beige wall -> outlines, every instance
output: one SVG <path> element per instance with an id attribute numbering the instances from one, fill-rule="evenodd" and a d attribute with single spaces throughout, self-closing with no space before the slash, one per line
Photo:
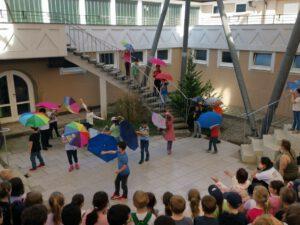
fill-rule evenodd
<path id="1" fill-rule="evenodd" d="M 25 73 L 31 80 L 34 86 L 35 102 L 46 101 L 54 101 L 52 102 L 62 103 L 64 96 L 71 96 L 76 99 L 82 98 L 91 106 L 96 106 L 100 105 L 100 101 L 99 80 L 97 76 L 88 73 L 86 74 L 75 74 L 59 75 L 59 68 L 48 68 L 48 59 L 34 59 L 30 60 L 1 61 L 0 73 L 9 70 L 15 70 Z M 122 96 L 123 92 L 119 89 L 109 84 L 108 83 L 107 89 L 108 103 L 112 103 Z"/>
<path id="2" fill-rule="evenodd" d="M 259 70 L 248 70 L 249 55 L 249 51 L 239 51 L 239 57 L 245 82 L 246 84 L 250 99 L 254 109 L 257 109 L 263 106 L 268 104 L 268 103 L 279 68 L 283 53 L 276 53 L 275 58 L 275 65 L 274 72 L 271 72 Z M 240 92 L 235 76 L 233 68 L 221 67 L 218 68 L 217 64 L 218 50 L 210 50 L 209 62 L 209 66 L 198 64 L 196 69 L 203 71 L 203 78 L 206 80 L 211 80 L 212 83 L 215 90 L 223 96 L 224 103 L 227 105 L 243 107 L 243 104 Z M 290 106 L 291 102 L 289 97 L 282 97 L 280 103 L 278 113 L 284 115 L 290 115 Z M 291 81 L 299 79 L 298 75 L 290 75 L 289 81 Z M 289 94 L 285 91 L 283 96 L 287 96 Z"/>

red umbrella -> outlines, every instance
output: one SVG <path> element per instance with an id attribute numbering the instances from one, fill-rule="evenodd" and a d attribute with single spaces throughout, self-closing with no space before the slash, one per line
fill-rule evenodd
<path id="1" fill-rule="evenodd" d="M 164 80 L 173 81 L 173 78 L 171 74 L 169 73 L 160 73 L 154 78 L 160 80 Z"/>
<path id="2" fill-rule="evenodd" d="M 46 108 L 52 110 L 58 110 L 60 107 L 60 105 L 55 103 L 49 102 L 39 102 L 41 103 L 37 103 L 36 106 L 39 107 Z"/>
<path id="3" fill-rule="evenodd" d="M 153 64 L 162 66 L 166 66 L 166 63 L 162 60 L 158 58 L 152 58 L 148 61 Z"/>

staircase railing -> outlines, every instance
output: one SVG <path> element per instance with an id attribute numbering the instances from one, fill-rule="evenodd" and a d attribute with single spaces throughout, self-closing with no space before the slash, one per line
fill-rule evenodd
<path id="1" fill-rule="evenodd" d="M 291 121 L 291 117 L 287 116 L 292 114 L 291 104 L 292 105 L 291 101 L 288 99 L 291 99 L 291 93 L 287 93 L 281 97 L 282 98 L 278 100 L 263 106 L 253 111 L 248 114 L 244 113 L 240 115 L 244 120 L 244 143 L 248 142 L 247 141 L 246 139 L 250 131 L 246 120 L 249 116 L 254 114 L 256 119 L 256 126 L 259 128 L 258 133 L 258 137 L 261 137 L 261 131 L 260 129 L 262 125 L 265 115 L 269 116 L 267 109 L 271 106 L 277 104 L 282 109 L 280 114 L 275 115 L 272 122 L 270 127 L 282 126 L 284 123 L 289 122 Z M 278 103 L 282 103 L 281 107 Z"/>

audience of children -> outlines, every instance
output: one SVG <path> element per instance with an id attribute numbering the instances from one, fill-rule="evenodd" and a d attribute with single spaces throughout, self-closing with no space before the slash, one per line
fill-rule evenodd
<path id="1" fill-rule="evenodd" d="M 197 189 L 191 189 L 188 193 L 188 199 L 190 203 L 190 214 L 186 207 L 186 201 L 181 195 L 174 195 L 169 192 L 164 193 L 162 201 L 165 206 L 165 211 L 160 213 L 155 209 L 156 201 L 155 194 L 142 191 L 136 191 L 133 196 L 133 204 L 137 210 L 132 212 L 128 206 L 121 204 L 110 206 L 109 198 L 106 192 L 100 191 L 95 193 L 92 202 L 93 208 L 86 211 L 82 211 L 84 204 L 84 196 L 81 194 L 75 194 L 70 203 L 65 205 L 65 199 L 63 194 L 59 192 L 53 192 L 50 196 L 48 201 L 49 205 L 49 212 L 43 204 L 43 197 L 41 193 L 34 191 L 25 194 L 24 185 L 21 179 L 16 176 L 7 181 L 0 182 L 0 224 L 7 225 L 142 225 L 245 225 L 249 224 L 256 225 L 285 225 L 297 225 L 300 219 L 300 204 L 296 203 L 297 199 L 297 194 L 290 185 L 285 185 L 281 180 L 272 180 L 268 186 L 269 190 L 261 184 L 254 183 L 249 186 L 249 190 L 254 186 L 253 197 L 255 204 L 249 209 L 245 210 L 242 197 L 240 193 L 232 188 L 225 189 L 224 193 L 215 185 L 211 185 L 208 189 L 209 194 L 201 198 L 200 193 Z M 236 173 L 236 179 L 238 180 L 243 177 L 244 184 L 246 181 L 246 175 L 242 176 L 241 168 Z M 125 147 L 120 146 L 121 150 Z M 250 192 L 249 196 L 253 196 Z"/>

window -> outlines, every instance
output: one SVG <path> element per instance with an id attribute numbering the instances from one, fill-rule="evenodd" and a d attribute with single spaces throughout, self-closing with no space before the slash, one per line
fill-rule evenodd
<path id="1" fill-rule="evenodd" d="M 150 2 L 143 2 L 143 25 L 157 25 L 160 15 L 160 9 L 161 5 L 160 3 Z"/>
<path id="2" fill-rule="evenodd" d="M 170 4 L 165 20 L 165 25 L 170 26 L 176 26 L 180 25 L 181 11 L 182 5 L 176 4 Z"/>
<path id="3" fill-rule="evenodd" d="M 100 0 L 102 1 L 96 0 L 85 0 L 86 12 L 86 23 L 89 24 L 109 24 L 110 22 L 110 0 Z"/>
<path id="4" fill-rule="evenodd" d="M 7 1 L 6 1 L 11 11 L 11 14 L 9 14 L 9 21 L 11 22 L 13 21 L 22 23 L 22 22 L 26 23 L 27 22 L 38 23 L 42 23 L 43 21 L 43 17 L 41 11 L 42 11 L 41 0 L 9 0 Z"/>
<path id="5" fill-rule="evenodd" d="M 219 50 L 218 53 L 218 67 L 233 67 L 232 59 L 231 54 L 229 51 Z M 238 57 L 239 56 L 239 52 L 237 52 Z"/>
<path id="6" fill-rule="evenodd" d="M 191 7 L 190 10 L 190 26 L 197 25 L 198 25 L 199 15 L 200 8 L 198 7 Z"/>
<path id="7" fill-rule="evenodd" d="M 218 14 L 219 13 L 219 9 L 218 6 L 213 6 L 213 14 Z"/>
<path id="8" fill-rule="evenodd" d="M 206 64 L 208 64 L 208 50 L 202 49 L 195 49 L 194 52 L 194 59 L 195 63 Z"/>
<path id="9" fill-rule="evenodd" d="M 52 23 L 69 23 L 78 24 L 80 23 L 79 8 L 79 1 L 77 0 L 63 0 L 65 1 L 59 0 L 52 0 L 50 1 L 49 1 L 50 21 Z"/>
<path id="10" fill-rule="evenodd" d="M 114 64 L 114 54 L 112 53 L 101 53 L 99 58 L 100 62 L 104 63 L 105 64 L 110 64 L 108 65 Z"/>
<path id="11" fill-rule="evenodd" d="M 236 10 L 237 14 L 239 12 L 246 12 L 246 4 L 236 4 Z"/>
<path id="12" fill-rule="evenodd" d="M 222 52 L 222 61 L 220 62 L 227 63 L 232 63 L 232 59 L 231 54 L 230 52 Z"/>
<path id="13" fill-rule="evenodd" d="M 159 49 L 161 50 L 157 50 L 156 55 L 156 57 L 160 59 L 165 61 L 167 63 L 171 63 L 171 49 Z"/>
<path id="14" fill-rule="evenodd" d="M 275 55 L 274 53 L 262 52 L 250 52 L 249 59 L 249 68 L 252 69 L 262 70 L 266 70 L 270 71 L 273 70 L 274 65 Z"/>
<path id="15" fill-rule="evenodd" d="M 295 55 L 295 56 L 293 60 L 292 69 L 291 67 L 291 72 L 296 73 L 300 73 L 300 53 L 299 55 Z"/>
<path id="16" fill-rule="evenodd" d="M 143 51 L 136 51 L 132 53 L 131 56 L 133 62 L 135 59 L 136 59 L 140 60 L 138 61 L 142 63 L 144 62 Z"/>
<path id="17" fill-rule="evenodd" d="M 135 25 L 136 23 L 136 17 L 137 5 L 137 1 L 131 0 L 116 0 L 116 15 L 117 25 Z"/>

